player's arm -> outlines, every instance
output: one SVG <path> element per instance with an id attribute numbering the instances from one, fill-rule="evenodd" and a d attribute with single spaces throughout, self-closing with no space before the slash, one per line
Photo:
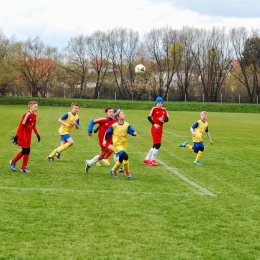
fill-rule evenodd
<path id="1" fill-rule="evenodd" d="M 128 133 L 133 136 L 136 136 L 137 134 L 137 133 L 131 125 L 129 125 L 128 129 Z"/>
<path id="2" fill-rule="evenodd" d="M 213 145 L 214 144 L 211 138 L 208 128 L 205 130 L 205 131 L 211 145 Z"/>
<path id="3" fill-rule="evenodd" d="M 63 121 L 68 117 L 68 113 L 65 114 L 61 117 L 58 119 L 58 122 L 63 125 L 67 127 L 71 127 L 69 126 L 71 125 Z"/>
<path id="4" fill-rule="evenodd" d="M 153 125 L 154 125 L 154 122 L 151 116 L 148 116 L 147 118 L 149 122 Z"/>
<path id="5" fill-rule="evenodd" d="M 37 137 L 39 143 L 41 139 L 38 131 L 36 127 L 36 121 L 35 123 L 32 129 L 33 129 L 33 130 Z"/>
<path id="6" fill-rule="evenodd" d="M 80 125 L 80 120 L 78 119 L 75 123 L 75 128 L 78 129 Z"/>
<path id="7" fill-rule="evenodd" d="M 194 128 L 195 130 L 198 126 L 198 122 L 197 122 L 191 126 L 190 129 L 191 133 L 194 138 L 195 134 Z"/>

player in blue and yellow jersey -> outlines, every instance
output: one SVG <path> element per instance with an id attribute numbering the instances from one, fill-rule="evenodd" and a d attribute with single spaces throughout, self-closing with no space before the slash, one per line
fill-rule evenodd
<path id="1" fill-rule="evenodd" d="M 151 124 L 151 133 L 152 137 L 153 145 L 150 149 L 146 157 L 143 161 L 145 164 L 153 166 L 157 166 L 156 157 L 161 146 L 162 141 L 163 129 L 164 123 L 165 123 L 169 121 L 169 115 L 167 111 L 163 106 L 163 102 L 164 102 L 162 97 L 158 96 L 156 99 L 156 106 L 152 108 L 148 116 L 148 119 Z"/>
<path id="2" fill-rule="evenodd" d="M 123 165 L 125 172 L 125 174 L 128 179 L 132 178 L 132 174 L 131 176 L 130 171 L 128 156 L 127 152 L 127 135 L 129 134 L 133 136 L 137 136 L 137 133 L 132 126 L 128 123 L 124 121 L 125 119 L 125 115 L 123 111 L 119 109 L 118 110 L 115 115 L 117 119 L 117 122 L 112 125 L 106 132 L 104 139 L 104 144 L 112 133 L 113 148 L 114 146 L 116 156 L 118 156 L 120 160 L 118 160 L 110 171 L 110 172 L 114 178 L 117 178 L 117 171 L 119 167 Z"/>
<path id="3" fill-rule="evenodd" d="M 190 128 L 191 134 L 192 132 L 193 143 L 194 143 L 192 148 L 191 144 L 190 146 L 187 141 L 179 145 L 179 147 L 185 147 L 194 152 L 197 154 L 196 158 L 194 162 L 194 165 L 202 165 L 202 163 L 200 161 L 200 159 L 203 153 L 204 149 L 204 145 L 202 137 L 203 133 L 206 132 L 206 133 L 211 145 L 213 145 L 214 144 L 212 140 L 210 135 L 208 126 L 208 122 L 206 122 L 208 115 L 206 111 L 202 111 L 200 115 L 200 120 L 199 120 L 193 124 Z"/>
<path id="4" fill-rule="evenodd" d="M 61 125 L 59 129 L 60 138 L 61 142 L 60 146 L 54 149 L 54 150 L 47 158 L 48 161 L 54 161 L 54 160 L 55 155 L 59 160 L 60 158 L 60 153 L 64 151 L 70 147 L 74 144 L 73 138 L 71 137 L 70 133 L 74 125 L 76 129 L 78 129 L 80 124 L 78 112 L 79 106 L 77 103 L 73 102 L 71 105 L 71 112 L 66 113 L 58 119 L 58 121 Z"/>

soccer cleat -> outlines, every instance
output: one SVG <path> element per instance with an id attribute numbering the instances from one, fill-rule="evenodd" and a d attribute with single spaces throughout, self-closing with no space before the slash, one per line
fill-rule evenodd
<path id="1" fill-rule="evenodd" d="M 131 172 L 126 172 L 125 175 L 128 179 L 131 179 L 132 177 L 133 176 L 129 173 Z"/>
<path id="2" fill-rule="evenodd" d="M 13 161 L 11 159 L 10 161 L 10 166 L 12 171 L 16 171 L 16 164 L 11 162 Z"/>
<path id="3" fill-rule="evenodd" d="M 55 153 L 57 158 L 60 159 L 60 152 L 56 150 Z"/>
<path id="4" fill-rule="evenodd" d="M 185 141 L 185 142 L 179 145 L 179 147 L 186 147 L 186 146 L 188 143 L 188 141 Z"/>
<path id="5" fill-rule="evenodd" d="M 47 157 L 47 161 L 54 161 L 54 158 L 52 157 Z"/>
<path id="6" fill-rule="evenodd" d="M 154 166 L 158 166 L 157 162 L 155 160 L 151 160 L 150 163 L 150 165 Z"/>
<path id="7" fill-rule="evenodd" d="M 118 170 L 121 174 L 122 173 L 124 172 L 124 169 L 121 165 Z"/>
<path id="8" fill-rule="evenodd" d="M 88 174 L 88 171 L 91 166 L 89 164 L 89 160 L 86 160 L 86 163 L 85 170 Z"/>
<path id="9" fill-rule="evenodd" d="M 192 164 L 197 165 L 202 165 L 202 163 L 201 163 L 198 161 L 199 162 L 195 162 Z"/>
<path id="10" fill-rule="evenodd" d="M 30 171 L 26 168 L 19 170 L 24 173 L 30 173 Z"/>
<path id="11" fill-rule="evenodd" d="M 117 174 L 114 170 L 113 172 L 113 169 L 110 169 L 110 172 L 113 178 L 118 178 Z"/>
<path id="12" fill-rule="evenodd" d="M 150 160 L 144 159 L 143 162 L 147 165 L 151 165 L 150 162 Z"/>
<path id="13" fill-rule="evenodd" d="M 102 165 L 98 162 L 96 162 L 95 164 L 96 166 L 100 166 Z"/>
<path id="14" fill-rule="evenodd" d="M 102 159 L 102 162 L 107 165 L 111 165 L 110 164 L 108 159 Z"/>

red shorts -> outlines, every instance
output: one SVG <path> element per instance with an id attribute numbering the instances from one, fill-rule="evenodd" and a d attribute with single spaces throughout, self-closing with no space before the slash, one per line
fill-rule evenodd
<path id="1" fill-rule="evenodd" d="M 156 129 L 154 128 L 152 128 L 151 131 L 153 142 L 154 144 L 159 143 L 161 143 L 162 139 L 162 131 L 156 131 Z"/>
<path id="2" fill-rule="evenodd" d="M 105 151 L 103 150 L 108 150 L 108 147 L 111 143 L 108 141 L 107 140 L 105 145 L 103 145 L 103 141 L 99 143 L 101 148 L 101 150 Z"/>

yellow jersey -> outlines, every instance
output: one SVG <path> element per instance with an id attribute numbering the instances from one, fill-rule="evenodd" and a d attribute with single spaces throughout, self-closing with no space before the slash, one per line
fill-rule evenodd
<path id="1" fill-rule="evenodd" d="M 69 134 L 71 131 L 73 127 L 73 125 L 71 125 L 72 121 L 76 122 L 79 126 L 79 118 L 78 114 L 75 115 L 71 112 L 67 112 L 69 113 L 64 114 L 61 118 L 65 123 L 70 124 L 70 127 L 68 127 L 62 124 L 60 128 L 59 129 L 59 134 L 62 135 Z"/>

